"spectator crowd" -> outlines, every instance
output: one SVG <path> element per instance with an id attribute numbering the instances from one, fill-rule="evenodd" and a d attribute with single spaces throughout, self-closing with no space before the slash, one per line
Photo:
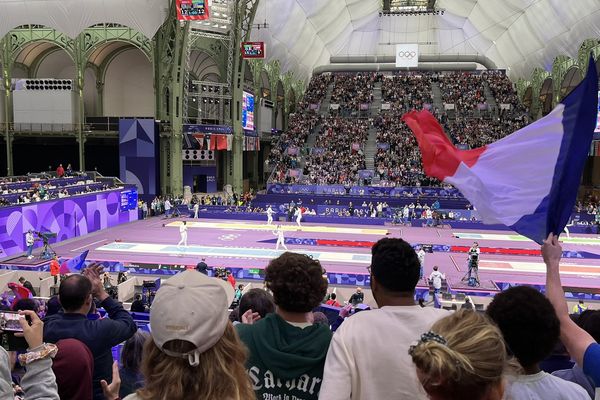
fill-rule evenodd
<path id="1" fill-rule="evenodd" d="M 345 306 L 333 292 L 329 293 L 326 273 L 319 261 L 303 254 L 286 252 L 270 261 L 264 272 L 265 288 L 245 291 L 232 280 L 208 277 L 206 268 L 181 272 L 161 284 L 150 309 L 151 334 L 139 330 L 131 314 L 105 292 L 102 264 L 89 264 L 82 272 L 62 279 L 57 296 L 42 308 L 33 299 L 21 299 L 13 304 L 24 339 L 9 334 L 15 323 L 2 322 L 9 352 L 0 348 L 0 391 L 4 398 L 37 399 L 218 399 L 293 398 L 310 400 L 391 398 L 396 399 L 500 399 L 591 400 L 600 386 L 600 310 L 589 310 L 579 304 L 575 316 L 569 316 L 558 270 L 563 251 L 556 237 L 550 234 L 541 249 L 547 270 L 546 295 L 528 286 L 517 286 L 497 294 L 484 312 L 474 310 L 472 305 L 456 312 L 415 304 L 415 288 L 421 277 L 421 260 L 411 245 L 399 238 L 382 238 L 372 247 L 369 271 L 374 310 L 365 304 L 365 293 L 358 288 Z M 339 310 L 339 316 L 328 316 L 316 311 L 320 306 Z M 115 360 L 111 349 L 122 344 L 120 359 Z M 97 311 L 98 307 L 105 311 L 103 318 Z"/>
<path id="2" fill-rule="evenodd" d="M 275 170 L 270 182 L 326 185 L 331 184 L 357 185 L 362 184 L 374 184 L 382 186 L 439 186 L 441 182 L 425 176 L 421 162 L 421 155 L 413 134 L 401 120 L 403 114 L 412 109 L 428 109 L 435 115 L 454 144 L 463 149 L 480 147 L 502 138 L 526 125 L 529 121 L 524 108 L 519 104 L 515 89 L 503 71 L 487 71 L 480 74 L 468 72 L 437 73 L 427 72 L 412 72 L 387 75 L 368 73 L 322 74 L 312 78 L 307 95 L 311 104 L 321 104 L 327 94 L 327 84 L 331 89 L 330 103 L 339 105 L 341 112 L 330 110 L 329 116 L 322 116 L 308 107 L 291 117 L 288 129 L 273 146 L 269 158 L 269 163 Z M 373 163 L 375 180 L 361 178 L 356 171 L 366 168 L 365 150 L 368 145 L 368 131 L 371 123 L 377 130 Z M 376 85 L 380 85 L 382 101 L 386 106 L 368 120 L 364 115 L 350 112 L 359 110 L 361 104 L 369 105 L 373 102 Z M 498 107 L 491 111 L 486 99 L 486 84 Z M 441 99 L 434 105 L 433 88 L 437 84 L 441 91 Z M 316 134 L 315 144 L 305 149 L 309 134 Z M 439 102 L 445 103 L 442 110 Z M 448 111 L 445 106 L 452 105 Z"/>

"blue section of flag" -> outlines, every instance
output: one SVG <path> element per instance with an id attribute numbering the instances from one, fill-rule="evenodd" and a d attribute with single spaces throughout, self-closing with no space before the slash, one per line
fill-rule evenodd
<path id="1" fill-rule="evenodd" d="M 66 267 L 67 267 L 69 271 L 77 271 L 81 270 L 84 265 L 84 263 L 89 252 L 89 250 L 86 250 L 78 256 L 71 259 L 66 262 Z"/>
<path id="2" fill-rule="evenodd" d="M 554 170 L 554 176 L 549 194 L 541 202 L 533 214 L 525 215 L 510 228 L 542 245 L 549 232 L 560 236 L 568 222 L 574 206 L 583 170 L 593 136 L 597 117 L 598 99 L 598 76 L 594 61 L 591 57 L 585 79 L 566 97 L 561 102 L 564 106 L 562 125 L 564 132 L 560 150 Z"/>

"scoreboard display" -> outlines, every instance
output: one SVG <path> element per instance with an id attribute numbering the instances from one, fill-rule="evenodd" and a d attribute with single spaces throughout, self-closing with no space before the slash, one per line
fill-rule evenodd
<path id="1" fill-rule="evenodd" d="M 242 118 L 242 128 L 245 130 L 254 131 L 254 95 L 247 92 L 243 92 Z"/>
<path id="2" fill-rule="evenodd" d="M 176 3 L 177 18 L 181 21 L 185 21 L 204 20 L 209 18 L 208 0 L 177 0 Z"/>
<path id="3" fill-rule="evenodd" d="M 137 190 L 133 189 L 129 189 L 121 191 L 120 208 L 122 212 L 126 211 L 133 210 L 137 209 L 138 198 L 138 194 Z"/>

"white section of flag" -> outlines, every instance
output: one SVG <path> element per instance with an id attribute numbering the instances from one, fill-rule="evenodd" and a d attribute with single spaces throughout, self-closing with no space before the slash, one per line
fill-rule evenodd
<path id="1" fill-rule="evenodd" d="M 542 201 L 549 193 L 553 183 L 554 172 L 564 133 L 564 129 L 562 124 L 564 105 L 559 104 L 548 116 L 531 124 L 496 142 L 490 144 L 471 169 L 462 162 L 454 175 L 443 180 L 460 189 L 464 196 L 477 206 L 477 212 L 485 223 L 490 224 L 500 223 L 510 227 L 524 216 L 533 213 Z"/>

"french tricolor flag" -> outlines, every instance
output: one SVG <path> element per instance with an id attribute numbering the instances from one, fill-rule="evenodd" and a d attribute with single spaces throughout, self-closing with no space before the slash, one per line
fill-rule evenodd
<path id="1" fill-rule="evenodd" d="M 484 223 L 491 224 L 502 224 L 540 244 L 551 232 L 560 235 L 567 224 L 574 207 L 583 169 L 590 147 L 597 118 L 598 102 L 598 77 L 593 59 L 591 58 L 585 79 L 548 115 L 500 140 L 480 148 L 459 151 L 450 141 L 432 114 L 425 110 L 408 112 L 402 118 L 416 136 L 421 151 L 426 174 L 458 188 L 477 210 Z"/>

